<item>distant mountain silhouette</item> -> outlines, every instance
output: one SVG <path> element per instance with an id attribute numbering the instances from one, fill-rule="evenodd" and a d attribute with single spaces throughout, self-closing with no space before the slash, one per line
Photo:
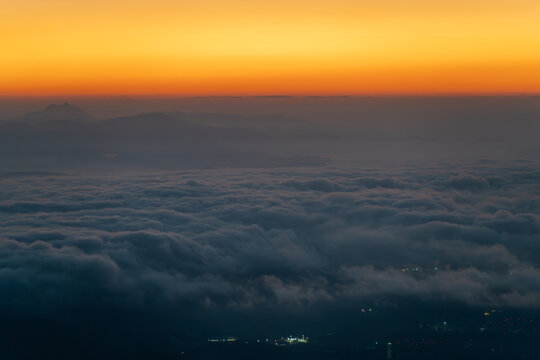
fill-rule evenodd
<path id="1" fill-rule="evenodd" d="M 179 114 L 149 113 L 98 121 L 74 121 L 78 117 L 66 116 L 74 107 L 67 105 L 51 106 L 29 117 L 31 121 L 20 121 L 0 124 L 0 162 L 4 166 L 3 171 L 63 171 L 67 168 L 106 169 L 175 169 L 221 167 L 268 167 L 291 166 L 323 166 L 329 163 L 328 159 L 314 156 L 308 151 L 297 152 L 287 147 L 303 148 L 294 141 L 283 139 L 268 131 L 238 127 L 232 122 L 223 127 L 194 122 L 181 118 Z M 58 112 L 66 117 L 55 116 Z"/>
<path id="2" fill-rule="evenodd" d="M 66 102 L 65 104 L 59 105 L 52 104 L 41 110 L 29 113 L 24 116 L 23 120 L 30 122 L 59 121 L 66 121 L 83 122 L 91 120 L 92 118 L 80 108 L 72 105 Z"/>
<path id="3" fill-rule="evenodd" d="M 256 115 L 248 116 L 236 114 L 214 113 L 191 113 L 177 111 L 166 114 L 176 118 L 181 118 L 195 123 L 219 127 L 238 127 L 259 130 L 269 130 L 273 131 L 278 130 L 285 129 L 290 132 L 301 129 L 305 131 L 313 125 L 308 122 L 283 116 L 278 114 L 266 115 Z"/>
<path id="4" fill-rule="evenodd" d="M 236 126 L 222 127 L 206 124 L 196 123 L 190 120 L 186 120 L 178 116 L 174 117 L 168 114 L 160 113 L 145 113 L 134 116 L 120 117 L 96 122 L 96 128 L 109 134 L 117 134 L 123 137 L 129 136 L 144 137 L 147 141 L 152 138 L 157 138 L 161 144 L 167 139 L 173 138 L 173 142 L 180 140 L 187 142 L 193 142 L 200 143 L 205 141 L 220 142 L 253 141 L 266 137 L 265 133 L 255 130 Z"/>

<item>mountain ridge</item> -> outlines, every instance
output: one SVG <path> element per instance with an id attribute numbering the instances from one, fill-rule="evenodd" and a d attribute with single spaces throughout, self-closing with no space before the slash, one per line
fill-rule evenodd
<path id="1" fill-rule="evenodd" d="M 22 120 L 30 122 L 64 121 L 85 122 L 91 121 L 93 118 L 80 108 L 69 103 L 66 102 L 60 105 L 51 104 L 40 110 L 28 113 L 23 116 Z"/>

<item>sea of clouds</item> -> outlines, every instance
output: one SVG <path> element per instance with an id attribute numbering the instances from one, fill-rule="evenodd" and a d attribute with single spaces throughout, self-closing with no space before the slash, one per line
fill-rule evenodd
<path id="1" fill-rule="evenodd" d="M 436 302 L 449 300 L 470 305 L 537 308 L 540 304 L 540 171 L 532 164 L 479 163 L 470 167 L 452 165 L 399 167 L 382 169 L 374 167 L 300 169 L 187 171 L 138 175 L 4 174 L 0 179 L 0 305 L 5 309 L 24 309 L 28 311 L 54 311 L 65 306 L 78 306 L 89 301 L 115 305 L 144 306 L 150 299 L 155 304 L 195 303 L 208 308 L 242 309 L 275 305 L 293 307 L 355 299 L 367 301 L 404 297 Z"/>

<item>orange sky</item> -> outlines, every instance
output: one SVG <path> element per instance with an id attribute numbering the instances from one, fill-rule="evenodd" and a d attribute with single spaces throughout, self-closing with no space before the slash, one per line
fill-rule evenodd
<path id="1" fill-rule="evenodd" d="M 117 0 L 0 0 L 0 95 L 109 94 L 245 95 L 260 94 L 324 95 L 343 94 L 446 94 L 540 93 L 540 1 L 536 0 L 275 0 Z"/>

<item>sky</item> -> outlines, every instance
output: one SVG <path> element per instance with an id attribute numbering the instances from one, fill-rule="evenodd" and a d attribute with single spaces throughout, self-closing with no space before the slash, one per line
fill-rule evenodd
<path id="1" fill-rule="evenodd" d="M 0 96 L 145 94 L 168 95 L 234 95 L 279 94 L 307 95 L 370 94 L 378 95 L 399 94 L 516 94 L 540 92 L 540 30 L 538 26 L 540 2 L 530 0 L 458 1 L 394 0 L 370 1 L 338 0 L 334 1 L 306 0 L 273 1 L 217 0 L 186 1 L 158 0 L 110 1 L 22 0 L 0 2 Z"/>

